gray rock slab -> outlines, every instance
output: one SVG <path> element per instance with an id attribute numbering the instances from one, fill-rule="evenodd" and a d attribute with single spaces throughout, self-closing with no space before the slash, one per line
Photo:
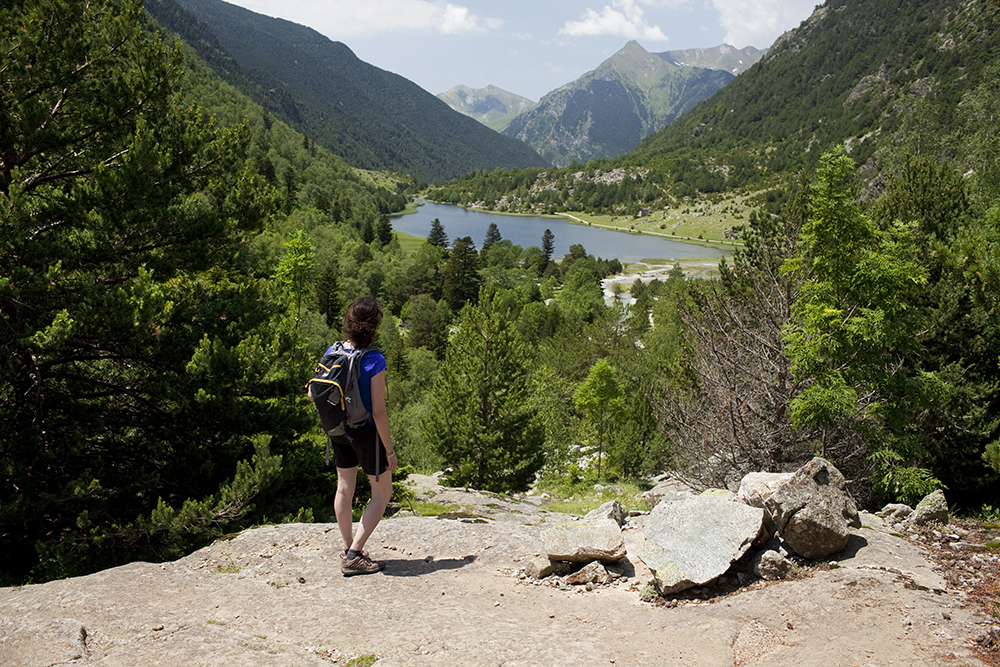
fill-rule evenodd
<path id="1" fill-rule="evenodd" d="M 425 517 L 395 517 L 382 522 L 367 546 L 373 557 L 389 561 L 384 573 L 345 579 L 339 572 L 340 531 L 332 524 L 265 526 L 214 544 L 177 561 L 163 564 L 135 563 L 87 576 L 28 586 L 0 588 L 0 666 L 83 664 L 105 667 L 340 666 L 359 656 L 377 656 L 379 667 L 507 667 L 596 665 L 732 667 L 739 662 L 756 667 L 855 665 L 938 665 L 983 667 L 972 646 L 987 621 L 960 593 L 947 589 L 921 545 L 892 534 L 878 518 L 862 514 L 863 528 L 852 531 L 849 546 L 835 558 L 840 567 L 799 579 L 746 589 L 711 604 L 691 603 L 672 608 L 642 603 L 632 583 L 648 581 L 649 571 L 637 560 L 634 575 L 589 592 L 580 587 L 553 588 L 517 578 L 528 554 L 538 551 L 541 527 L 570 517 L 524 513 L 479 524 Z M 630 549 L 644 541 L 643 522 L 632 519 L 622 532 Z M 87 631 L 87 655 L 73 662 L 69 654 L 77 649 L 74 631 L 82 625 Z M 766 655 L 752 648 L 766 638 Z M 494 501 L 484 495 L 484 512 Z"/>
<path id="2" fill-rule="evenodd" d="M 584 519 L 568 522 L 545 529 L 542 534 L 546 554 L 551 560 L 587 563 L 596 560 L 609 563 L 619 560 L 627 554 L 620 527 L 615 520 L 607 518 Z"/>
<path id="3" fill-rule="evenodd" d="M 712 581 L 726 571 L 732 563 L 744 554 L 761 532 L 764 510 L 747 506 L 716 495 L 704 495 L 662 502 L 653 509 L 645 523 L 645 542 L 638 557 L 649 567 L 662 593 L 672 593 Z"/>

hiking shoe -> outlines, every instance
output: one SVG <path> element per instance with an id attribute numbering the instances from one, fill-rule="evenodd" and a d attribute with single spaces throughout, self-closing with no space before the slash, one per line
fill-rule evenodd
<path id="1" fill-rule="evenodd" d="M 340 559 L 342 566 L 348 561 L 347 555 L 347 551 L 346 549 L 340 552 Z M 369 551 L 362 549 L 361 552 L 364 558 L 369 558 Z"/>
<path id="2" fill-rule="evenodd" d="M 385 561 L 373 561 L 365 555 L 361 555 L 349 561 L 342 562 L 341 569 L 343 576 L 351 576 L 361 574 L 370 574 L 379 572 L 385 568 Z"/>

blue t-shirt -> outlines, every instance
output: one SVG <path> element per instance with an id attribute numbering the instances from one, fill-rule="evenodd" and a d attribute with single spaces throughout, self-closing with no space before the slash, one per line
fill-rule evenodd
<path id="1" fill-rule="evenodd" d="M 379 373 L 387 369 L 387 363 L 383 354 L 377 350 L 372 350 L 363 354 L 361 365 L 360 384 L 359 388 L 362 402 L 369 413 L 372 412 L 371 384 L 371 379 Z M 331 345 L 325 353 L 330 354 L 334 349 L 335 345 Z M 372 423 L 373 419 L 369 419 L 369 423 Z"/>

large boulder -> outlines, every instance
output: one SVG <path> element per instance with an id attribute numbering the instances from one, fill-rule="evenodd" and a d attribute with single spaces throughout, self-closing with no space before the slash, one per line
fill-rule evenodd
<path id="1" fill-rule="evenodd" d="M 606 563 L 616 562 L 627 554 L 620 528 L 615 519 L 605 518 L 584 519 L 563 523 L 547 529 L 542 536 L 547 555 L 551 560 L 587 563 L 596 560 Z"/>
<path id="2" fill-rule="evenodd" d="M 762 529 L 763 511 L 716 495 L 708 495 L 677 497 L 662 501 L 652 510 L 645 523 L 645 542 L 638 556 L 650 569 L 661 592 L 667 594 L 710 582 L 722 574 L 747 551 Z"/>
<path id="3" fill-rule="evenodd" d="M 922 499 L 917 505 L 912 514 L 908 517 L 907 522 L 912 525 L 921 526 L 931 523 L 947 524 L 949 521 L 949 514 L 947 502 L 942 490 L 936 490 Z"/>
<path id="4" fill-rule="evenodd" d="M 778 484 L 791 478 L 795 473 L 778 473 L 754 472 L 746 475 L 741 480 L 737 494 L 739 501 L 752 507 L 765 508 L 765 500 L 771 497 L 777 488 Z M 776 533 L 776 527 L 769 513 L 765 512 L 764 526 L 768 539 Z"/>
<path id="5" fill-rule="evenodd" d="M 770 515 L 780 536 L 797 555 L 812 559 L 822 558 L 840 552 L 846 547 L 849 537 L 849 527 L 860 527 L 861 523 L 855 503 L 844 491 L 845 483 L 843 475 L 830 463 L 824 459 L 816 457 L 793 474 L 789 479 L 779 482 L 773 494 L 764 501 L 765 509 Z"/>

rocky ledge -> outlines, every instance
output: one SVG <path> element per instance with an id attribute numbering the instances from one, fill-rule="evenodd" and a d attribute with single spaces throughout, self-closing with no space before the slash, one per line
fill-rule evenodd
<path id="1" fill-rule="evenodd" d="M 0 590 L 0 665 L 100 664 L 105 665 L 345 665 L 362 656 L 384 667 L 401 665 L 737 665 L 922 664 L 983 665 L 978 648 L 994 634 L 992 620 L 978 613 L 965 577 L 955 579 L 937 568 L 927 545 L 902 534 L 875 515 L 859 513 L 860 527 L 850 527 L 845 549 L 776 582 L 727 574 L 671 597 L 642 598 L 655 576 L 641 559 L 648 515 L 607 517 L 620 525 L 624 556 L 602 569 L 618 575 L 574 584 L 562 573 L 535 579 L 525 574 L 532 560 L 547 559 L 545 531 L 574 522 L 573 517 L 548 512 L 538 505 L 465 490 L 439 488 L 432 478 L 414 478 L 418 497 L 464 509 L 437 517 L 412 516 L 408 509 L 382 522 L 368 547 L 374 557 L 388 561 L 384 573 L 345 579 L 339 570 L 340 535 L 333 524 L 290 524 L 253 529 L 167 564 L 134 563 L 84 577 Z"/>

